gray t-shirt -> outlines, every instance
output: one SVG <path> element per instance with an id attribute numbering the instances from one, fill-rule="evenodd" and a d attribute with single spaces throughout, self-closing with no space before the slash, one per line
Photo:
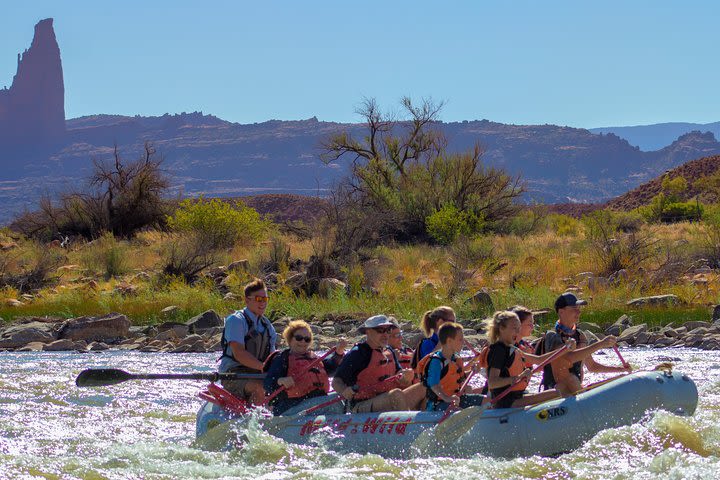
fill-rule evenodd
<path id="1" fill-rule="evenodd" d="M 230 315 L 225 320 L 225 338 L 228 343 L 225 351 L 226 355 L 222 357 L 219 367 L 219 372 L 226 372 L 231 369 L 241 365 L 232 358 L 232 351 L 229 342 L 234 341 L 244 346 L 245 342 L 245 338 L 248 332 L 248 325 L 243 313 L 247 316 L 253 324 L 256 330 L 260 333 L 264 333 L 266 323 L 269 327 L 271 352 L 275 350 L 275 346 L 277 341 L 277 334 L 271 323 L 264 317 L 266 321 L 259 321 L 256 315 L 252 313 L 249 309 L 245 308 Z"/>

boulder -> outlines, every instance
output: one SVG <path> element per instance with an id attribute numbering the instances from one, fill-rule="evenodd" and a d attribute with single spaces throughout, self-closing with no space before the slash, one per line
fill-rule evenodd
<path id="1" fill-rule="evenodd" d="M 602 331 L 602 330 L 599 325 L 596 324 L 591 322 L 580 322 L 576 327 L 584 331 L 589 331 L 595 333 Z"/>
<path id="2" fill-rule="evenodd" d="M 662 328 L 659 332 L 660 333 L 666 337 L 675 338 L 679 336 L 678 332 L 674 329 L 671 327 L 667 326 Z"/>
<path id="3" fill-rule="evenodd" d="M 683 303 L 679 297 L 673 294 L 668 294 L 662 295 L 635 298 L 627 302 L 627 305 L 631 307 L 658 306 L 670 306 L 679 305 Z"/>
<path id="4" fill-rule="evenodd" d="M 641 324 L 636 326 L 632 326 L 622 331 L 618 338 L 618 342 L 622 341 L 630 344 L 634 344 L 637 336 L 641 333 L 647 331 L 647 324 Z"/>
<path id="5" fill-rule="evenodd" d="M 607 335 L 619 336 L 622 330 L 627 328 L 632 325 L 632 318 L 626 315 L 622 315 L 617 321 L 613 323 L 610 327 L 606 328 L 604 333 Z"/>
<path id="6" fill-rule="evenodd" d="M 609 276 L 608 279 L 611 285 L 618 285 L 624 283 L 628 281 L 629 277 L 628 271 L 625 269 L 620 269 Z"/>
<path id="7" fill-rule="evenodd" d="M 45 345 L 44 343 L 40 342 L 31 342 L 22 347 L 17 349 L 16 351 L 21 352 L 35 352 L 42 351 Z"/>
<path id="8" fill-rule="evenodd" d="M 81 317 L 68 320 L 61 325 L 58 334 L 58 338 L 63 339 L 110 342 L 122 339 L 128 336 L 131 323 L 125 315 L 114 313 L 101 317 Z"/>
<path id="9" fill-rule="evenodd" d="M 175 305 L 171 305 L 162 309 L 160 313 L 160 316 L 165 319 L 169 319 L 174 318 L 178 315 L 180 311 L 180 307 Z"/>
<path id="10" fill-rule="evenodd" d="M 227 272 L 247 272 L 249 269 L 249 261 L 246 259 L 242 259 L 240 260 L 234 261 L 227 266 Z"/>
<path id="11" fill-rule="evenodd" d="M 698 328 L 703 328 L 708 329 L 712 327 L 712 326 L 713 325 L 708 322 L 700 321 L 689 321 L 684 323 L 684 325 L 687 329 L 688 333 L 689 332 Z"/>
<path id="12" fill-rule="evenodd" d="M 197 334 L 193 334 L 186 337 L 180 341 L 179 345 L 193 345 L 198 342 L 204 343 L 204 341 L 203 337 Z"/>
<path id="13" fill-rule="evenodd" d="M 333 278 L 323 278 L 319 280 L 317 292 L 320 297 L 327 298 L 331 296 L 336 292 L 345 291 L 346 287 L 345 283 L 337 279 Z"/>
<path id="14" fill-rule="evenodd" d="M 169 330 L 173 330 L 178 338 L 183 338 L 189 334 L 189 329 L 188 325 L 182 323 L 169 321 L 161 324 L 157 326 L 158 334 Z"/>
<path id="15" fill-rule="evenodd" d="M 473 306 L 485 308 L 489 310 L 493 310 L 494 306 L 492 299 L 490 295 L 486 289 L 481 289 L 472 295 L 466 302 L 472 304 Z"/>
<path id="16" fill-rule="evenodd" d="M 595 292 L 599 290 L 608 288 L 610 284 L 609 278 L 603 277 L 588 277 L 587 281 L 588 289 L 593 292 Z"/>
<path id="17" fill-rule="evenodd" d="M 294 292 L 298 292 L 306 286 L 308 279 L 306 272 L 297 272 L 288 276 L 285 280 L 285 285 L 292 289 Z"/>
<path id="18" fill-rule="evenodd" d="M 228 301 L 235 301 L 239 300 L 240 297 L 237 295 L 231 292 L 229 292 L 224 295 L 223 300 Z"/>
<path id="19" fill-rule="evenodd" d="M 101 351 L 106 350 L 110 347 L 108 345 L 102 342 L 91 342 L 87 347 L 88 352 L 89 351 Z"/>
<path id="20" fill-rule="evenodd" d="M 57 339 L 57 335 L 55 332 L 52 324 L 37 322 L 32 322 L 25 324 L 16 324 L 9 327 L 0 333 L 0 348 L 12 349 L 20 347 L 33 342 L 48 343 Z"/>
<path id="21" fill-rule="evenodd" d="M 5 305 L 11 307 L 19 307 L 24 305 L 24 303 L 18 300 L 13 298 L 10 298 L 5 300 Z"/>
<path id="22" fill-rule="evenodd" d="M 186 322 L 189 333 L 197 333 L 212 328 L 224 326 L 224 321 L 215 311 L 211 309 L 200 314 L 192 318 Z"/>
<path id="23" fill-rule="evenodd" d="M 63 338 L 44 345 L 43 350 L 46 351 L 67 351 L 76 349 L 75 342 L 71 339 L 67 338 Z"/>

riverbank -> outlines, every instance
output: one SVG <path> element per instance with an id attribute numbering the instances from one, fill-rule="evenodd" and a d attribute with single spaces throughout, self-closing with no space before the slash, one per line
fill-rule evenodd
<path id="1" fill-rule="evenodd" d="M 0 329 L 0 350 L 24 352 L 53 351 L 71 351 L 84 352 L 114 349 L 128 351 L 174 353 L 204 353 L 221 351 L 221 338 L 224 321 L 214 310 L 209 310 L 185 322 L 168 321 L 148 326 L 133 326 L 127 316 L 118 313 L 95 317 L 90 316 L 68 319 L 45 317 L 31 317 L 21 319 Z M 610 335 L 617 335 L 620 346 L 653 348 L 686 347 L 707 350 L 720 350 L 720 307 L 715 307 L 711 321 L 687 321 L 680 324 L 652 325 L 641 323 L 625 314 L 612 323 L 604 324 L 582 321 L 579 326 L 593 342 Z M 360 341 L 362 337 L 357 330 L 368 315 L 328 315 L 307 319 L 315 337 L 314 349 L 331 348 L 341 336 L 352 342 Z M 457 319 L 465 327 L 465 338 L 476 348 L 488 344 L 483 319 Z M 413 349 L 424 336 L 414 322 L 401 319 L 403 343 Z M 280 333 L 293 318 L 287 315 L 273 320 L 274 326 Z M 539 335 L 548 328 L 547 311 L 536 312 L 541 325 L 537 330 Z"/>

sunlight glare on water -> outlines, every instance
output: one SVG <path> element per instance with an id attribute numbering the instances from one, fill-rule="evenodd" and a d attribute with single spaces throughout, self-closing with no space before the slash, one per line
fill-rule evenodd
<path id="1" fill-rule="evenodd" d="M 213 371 L 216 354 L 156 354 L 118 351 L 88 354 L 60 353 L 0 353 L 0 478 L 75 479 L 216 479 L 239 478 L 272 479 L 286 478 L 319 479 L 533 478 L 538 479 L 701 479 L 717 478 L 720 462 L 720 353 L 689 350 L 635 350 L 622 351 L 625 358 L 638 368 L 649 368 L 670 358 L 676 369 L 690 376 L 697 383 L 701 399 L 695 416 L 686 418 L 658 411 L 639 424 L 602 431 L 577 450 L 555 458 L 496 459 L 479 456 L 468 459 L 430 458 L 395 460 L 373 455 L 341 455 L 329 450 L 332 440 L 313 446 L 292 445 L 273 437 L 255 426 L 246 431 L 250 444 L 240 450 L 210 451 L 195 446 L 195 415 L 202 403 L 196 396 L 204 383 L 195 381 L 130 381 L 108 387 L 79 389 L 74 384 L 75 376 L 85 368 L 117 367 L 132 372 L 170 372 Z M 614 356 L 598 357 L 601 362 L 613 363 Z M 604 378 L 595 374 L 588 381 Z"/>

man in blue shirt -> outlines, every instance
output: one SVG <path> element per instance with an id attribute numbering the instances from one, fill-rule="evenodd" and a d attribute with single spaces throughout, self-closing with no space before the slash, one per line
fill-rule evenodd
<path id="1" fill-rule="evenodd" d="M 276 349 L 277 333 L 269 320 L 264 315 L 268 302 L 267 288 L 261 279 L 256 279 L 245 286 L 244 291 L 246 306 L 243 310 L 236 311 L 225 319 L 225 325 L 221 341 L 223 353 L 220 359 L 219 371 L 234 373 L 258 373 L 262 371 L 264 360 Z M 248 400 L 254 404 L 262 404 L 265 394 L 261 380 L 227 380 L 222 382 L 223 386 L 237 397 Z"/>

